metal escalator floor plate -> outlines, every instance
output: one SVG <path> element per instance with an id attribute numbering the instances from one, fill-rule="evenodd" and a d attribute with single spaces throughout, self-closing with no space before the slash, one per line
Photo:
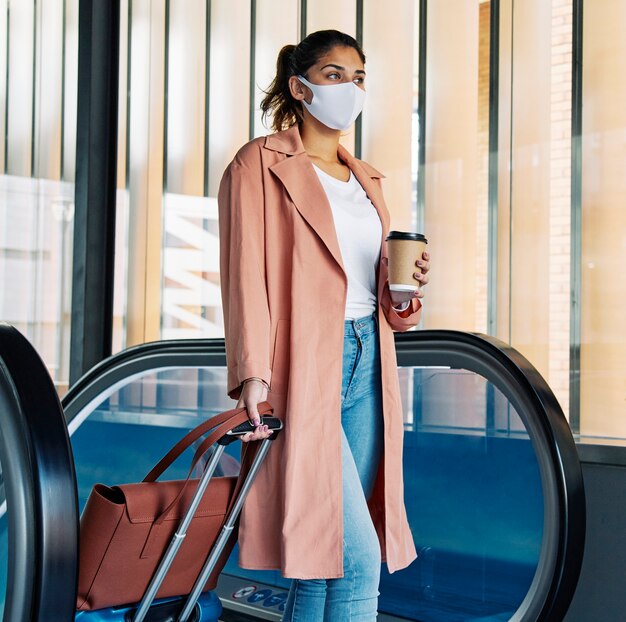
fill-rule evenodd
<path id="1" fill-rule="evenodd" d="M 223 607 L 222 619 L 226 622 L 243 622 L 265 620 L 280 621 L 286 600 L 287 593 L 284 589 L 243 578 L 222 573 L 215 591 L 221 600 Z"/>
<path id="2" fill-rule="evenodd" d="M 223 604 L 223 610 L 220 618 L 220 622 L 257 622 L 261 620 L 281 621 L 285 599 L 278 595 L 287 594 L 283 588 L 265 584 L 245 578 L 238 577 L 222 573 L 215 591 Z M 408 619 L 385 614 L 379 613 L 377 622 L 404 622 Z M 245 588 L 255 587 L 253 591 Z M 257 599 L 253 598 L 256 593 Z"/>

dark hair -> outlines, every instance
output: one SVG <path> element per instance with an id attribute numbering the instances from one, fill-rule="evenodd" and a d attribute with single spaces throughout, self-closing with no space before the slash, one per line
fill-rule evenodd
<path id="1" fill-rule="evenodd" d="M 351 36 L 336 30 L 322 30 L 310 34 L 297 45 L 286 45 L 280 50 L 277 61 L 276 75 L 269 88 L 265 91 L 266 95 L 261 103 L 262 116 L 264 121 L 268 116 L 272 116 L 272 129 L 279 131 L 287 128 L 302 120 L 301 103 L 292 97 L 289 87 L 289 77 L 296 75 L 302 75 L 306 78 L 306 73 L 325 54 L 335 47 L 350 47 L 356 50 L 362 62 L 365 63 L 365 56 L 358 42 Z"/>

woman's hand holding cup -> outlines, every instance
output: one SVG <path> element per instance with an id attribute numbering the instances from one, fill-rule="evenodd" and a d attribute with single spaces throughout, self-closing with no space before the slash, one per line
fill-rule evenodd
<path id="1" fill-rule="evenodd" d="M 267 425 L 261 425 L 261 420 L 258 411 L 258 404 L 267 400 L 268 388 L 265 382 L 259 378 L 252 377 L 244 380 L 240 397 L 237 403 L 237 408 L 246 407 L 250 421 L 254 427 L 254 431 L 249 432 L 240 437 L 243 442 L 259 440 L 267 438 L 272 434 Z"/>
<path id="2" fill-rule="evenodd" d="M 430 268 L 430 255 L 425 249 L 427 242 L 426 238 L 422 234 L 396 231 L 391 231 L 387 237 L 389 257 L 383 259 L 389 269 L 389 288 L 393 305 L 397 306 L 414 298 L 422 298 L 424 294 L 421 288 L 429 282 L 428 272 Z"/>
<path id="3" fill-rule="evenodd" d="M 415 291 L 398 291 L 394 289 L 390 289 L 390 293 L 393 305 L 397 306 L 414 298 L 420 299 L 424 297 L 424 293 L 421 288 L 429 282 L 429 277 L 426 275 L 430 268 L 430 256 L 428 252 L 424 251 L 421 259 L 416 260 L 415 264 L 418 269 L 414 272 L 413 277 L 417 282 Z M 388 258 L 383 258 L 384 263 L 388 265 Z"/>

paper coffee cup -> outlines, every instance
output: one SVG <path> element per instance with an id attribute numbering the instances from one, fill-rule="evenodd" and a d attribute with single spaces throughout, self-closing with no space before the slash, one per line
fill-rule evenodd
<path id="1" fill-rule="evenodd" d="M 420 286 L 413 276 L 414 273 L 420 271 L 415 262 L 422 259 L 422 255 L 428 242 L 423 234 L 410 232 L 390 231 L 386 239 L 388 244 L 388 262 L 389 274 L 388 278 L 390 290 L 406 292 L 414 292 Z"/>

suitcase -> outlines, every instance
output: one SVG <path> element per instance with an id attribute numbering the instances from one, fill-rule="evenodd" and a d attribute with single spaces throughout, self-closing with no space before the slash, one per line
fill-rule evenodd
<path id="1" fill-rule="evenodd" d="M 152 578 L 140 603 L 136 604 L 89 611 L 77 611 L 74 622 L 218 622 L 222 609 L 219 599 L 215 593 L 202 591 L 232 533 L 248 492 L 273 440 L 283 427 L 280 420 L 272 416 L 262 416 L 262 424 L 266 424 L 274 432 L 270 437 L 261 441 L 247 475 L 215 542 L 189 595 L 156 600 L 155 598 L 176 556 L 205 490 L 217 468 L 226 446 L 251 430 L 249 422 L 245 422 L 233 428 L 218 440 L 199 481 L 196 491 L 177 529 Z"/>

